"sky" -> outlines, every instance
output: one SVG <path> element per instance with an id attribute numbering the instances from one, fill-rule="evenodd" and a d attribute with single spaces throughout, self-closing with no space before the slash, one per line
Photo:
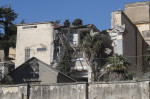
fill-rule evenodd
<path id="1" fill-rule="evenodd" d="M 20 23 L 22 19 L 24 19 L 26 23 L 39 22 L 53 21 L 60 20 L 60 24 L 64 25 L 63 24 L 63 23 L 67 18 L 71 22 L 78 18 L 82 19 L 84 25 L 89 24 L 94 24 L 100 31 L 111 28 L 111 12 L 120 9 L 124 10 L 124 4 L 129 3 L 145 1 L 150 1 L 148 0 L 0 0 L 0 6 L 4 6 L 8 5 L 9 1 L 10 1 L 11 8 L 18 14 L 18 18 L 16 19 L 15 23 L 18 24 Z"/>

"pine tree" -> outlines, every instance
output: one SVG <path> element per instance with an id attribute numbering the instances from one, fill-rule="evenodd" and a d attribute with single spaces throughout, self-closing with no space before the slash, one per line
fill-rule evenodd
<path id="1" fill-rule="evenodd" d="M 63 45 L 61 49 L 63 49 L 61 51 L 60 60 L 57 67 L 55 68 L 67 75 L 70 76 L 71 72 L 71 67 L 72 63 L 71 60 L 72 60 L 70 47 L 69 40 L 70 39 L 66 39 L 66 41 L 65 39 Z M 69 38 L 69 37 L 70 36 L 66 37 Z"/>
<path id="2" fill-rule="evenodd" d="M 71 25 L 70 24 L 69 20 L 65 20 L 64 25 L 65 26 L 67 27 Z"/>
<path id="3" fill-rule="evenodd" d="M 80 19 L 75 19 L 72 23 L 72 25 L 76 26 L 83 25 L 82 20 Z"/>
<path id="4" fill-rule="evenodd" d="M 0 43 L 0 49 L 4 49 L 5 55 L 5 59 L 9 58 L 8 57 L 9 51 L 9 47 L 13 46 L 14 47 L 15 47 L 16 41 L 16 31 L 17 31 L 16 27 L 13 22 L 14 22 L 17 17 L 17 15 L 14 11 L 14 9 L 13 11 L 10 7 L 6 8 L 8 7 L 0 7 L 0 29 L 1 29 L 5 32 L 1 34 L 4 34 L 1 36 Z"/>

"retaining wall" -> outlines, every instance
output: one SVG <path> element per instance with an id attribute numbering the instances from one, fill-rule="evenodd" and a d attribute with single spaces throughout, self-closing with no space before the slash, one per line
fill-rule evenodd
<path id="1" fill-rule="evenodd" d="M 36 84 L 24 85 L 1 85 L 0 88 L 0 99 L 149 99 L 150 97 L 150 84 L 149 86 L 150 81 L 128 81 L 124 82 L 109 82 L 87 83 L 73 83 L 65 84 L 67 83 L 58 84 L 40 85 Z"/>

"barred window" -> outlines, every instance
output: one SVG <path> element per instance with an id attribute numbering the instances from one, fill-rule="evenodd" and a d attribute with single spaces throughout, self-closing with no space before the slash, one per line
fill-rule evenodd
<path id="1" fill-rule="evenodd" d="M 25 50 L 25 61 L 29 60 L 30 58 L 30 49 L 28 48 L 26 49 Z"/>

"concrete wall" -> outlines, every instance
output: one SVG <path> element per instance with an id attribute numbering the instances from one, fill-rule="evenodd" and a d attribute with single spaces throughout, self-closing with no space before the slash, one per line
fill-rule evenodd
<path id="1" fill-rule="evenodd" d="M 4 60 L 4 50 L 0 50 L 0 62 L 3 62 Z"/>
<path id="2" fill-rule="evenodd" d="M 10 47 L 9 50 L 9 56 L 7 57 L 11 58 L 11 60 L 14 64 L 15 62 L 16 50 L 15 48 Z"/>
<path id="3" fill-rule="evenodd" d="M 150 1 L 146 1 L 148 2 L 141 2 L 133 3 L 125 4 L 125 12 L 126 14 L 133 23 L 150 21 L 150 14 L 149 13 L 150 9 L 149 11 L 150 5 L 149 7 Z"/>
<path id="4" fill-rule="evenodd" d="M 44 62 L 48 64 L 50 64 L 53 59 L 52 60 L 53 47 L 50 46 L 52 46 L 53 38 L 53 29 L 54 31 L 53 24 L 50 22 L 47 22 L 43 23 L 39 23 L 25 24 L 21 24 L 17 26 L 17 36 L 16 53 L 16 62 L 15 66 L 18 66 L 25 62 L 25 50 L 26 48 L 30 48 L 30 58 L 35 57 L 36 57 Z M 46 50 L 44 51 L 37 51 L 37 48 L 46 48 Z M 37 25 L 37 28 L 34 28 L 32 27 L 36 27 Z"/>
<path id="5" fill-rule="evenodd" d="M 144 81 L 146 82 L 124 82 L 120 83 L 116 82 L 115 83 L 111 82 L 107 84 L 105 83 L 95 83 L 97 84 L 91 83 L 89 86 L 89 99 L 148 99 L 150 98 L 149 95 L 149 81 Z"/>
<path id="6" fill-rule="evenodd" d="M 149 99 L 150 97 L 150 84 L 149 86 L 150 81 L 138 81 L 140 82 L 133 81 L 130 81 L 126 82 L 112 82 L 104 83 L 106 82 L 92 83 L 87 84 L 85 83 L 80 83 L 64 84 L 66 83 L 58 84 L 40 85 L 30 85 L 30 89 L 25 85 L 17 85 L 19 86 L 13 85 L 12 86 L 6 85 L 1 85 L 0 88 L 0 98 L 3 99 L 27 99 L 28 94 L 29 95 L 30 99 Z M 28 93 L 27 92 L 28 89 Z"/>
<path id="7" fill-rule="evenodd" d="M 125 11 L 124 11 L 125 13 L 129 18 L 137 27 L 142 35 L 143 35 L 143 31 L 149 31 L 150 29 L 150 1 L 145 1 L 147 2 L 141 2 L 133 3 L 125 4 Z M 146 42 L 150 45 L 150 41 L 145 39 L 145 37 L 143 36 Z M 148 38 L 150 38 L 149 36 Z"/>

